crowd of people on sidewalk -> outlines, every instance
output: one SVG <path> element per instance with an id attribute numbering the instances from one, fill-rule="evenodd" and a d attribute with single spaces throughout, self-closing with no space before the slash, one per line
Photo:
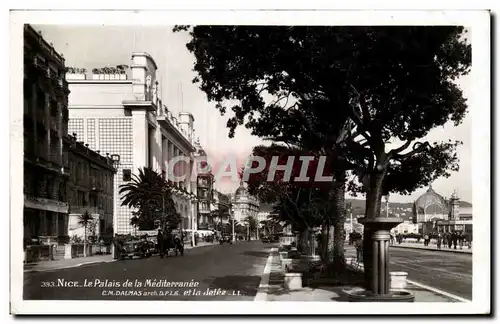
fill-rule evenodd
<path id="1" fill-rule="evenodd" d="M 432 239 L 434 239 L 438 250 L 443 247 L 447 247 L 450 249 L 462 249 L 466 247 L 471 250 L 472 242 L 472 237 L 471 233 L 464 233 L 457 231 L 452 232 L 442 233 L 428 233 L 421 236 L 416 237 L 417 244 L 420 240 L 420 237 L 423 237 L 424 246 L 428 247 Z M 361 261 L 362 257 L 363 235 L 355 231 L 351 233 L 350 232 L 348 241 L 350 245 L 354 245 L 357 252 L 357 259 Z M 390 234 L 390 244 L 392 245 L 396 243 L 402 244 L 406 238 L 405 235 L 399 234 Z"/>

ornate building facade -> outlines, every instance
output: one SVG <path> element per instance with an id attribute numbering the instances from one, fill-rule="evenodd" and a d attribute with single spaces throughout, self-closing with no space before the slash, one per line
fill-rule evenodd
<path id="1" fill-rule="evenodd" d="M 68 212 L 66 189 L 68 177 L 68 158 L 63 149 L 63 138 L 67 135 L 68 119 L 68 85 L 64 79 L 65 69 L 65 59 L 29 25 L 24 26 L 24 87 L 23 91 L 24 99 L 24 210 L 23 214 L 25 239 L 37 238 L 42 243 L 56 243 L 58 237 L 67 236 Z"/>
<path id="2" fill-rule="evenodd" d="M 433 190 L 431 185 L 428 190 L 415 201 L 413 205 L 413 223 L 418 225 L 418 232 L 422 234 L 434 232 L 445 232 L 456 231 L 467 232 L 472 231 L 472 212 L 461 213 L 460 206 L 460 201 L 455 191 L 449 200 L 440 195 Z"/>
<path id="3" fill-rule="evenodd" d="M 250 195 L 244 185 L 242 180 L 238 189 L 236 191 L 232 203 L 234 215 L 235 220 L 239 223 L 244 223 L 247 217 L 252 217 L 258 220 L 259 206 L 259 201 L 254 197 Z"/>
<path id="4" fill-rule="evenodd" d="M 121 206 L 121 198 L 118 192 L 119 186 L 130 181 L 133 173 L 137 173 L 138 168 L 149 167 L 166 177 L 170 171 L 168 162 L 174 158 L 186 158 L 190 163 L 178 163 L 180 173 L 187 175 L 184 180 L 174 181 L 176 189 L 173 196 L 177 210 L 182 216 L 180 229 L 196 229 L 196 181 L 191 181 L 191 172 L 194 162 L 195 147 L 193 141 L 194 118 L 188 111 L 174 115 L 163 103 L 158 93 L 159 83 L 156 78 L 157 65 L 152 57 L 146 53 L 132 53 L 131 66 L 120 65 L 115 68 L 92 69 L 92 74 L 88 74 L 85 69 L 72 69 L 72 74 L 67 75 L 71 95 L 69 97 L 69 132 L 74 133 L 92 149 L 120 156 L 114 183 L 114 213 L 113 220 L 114 232 L 120 234 L 134 233 L 134 229 L 130 224 L 132 210 L 125 206 Z M 137 233 L 152 232 L 155 229 L 143 229 Z"/>

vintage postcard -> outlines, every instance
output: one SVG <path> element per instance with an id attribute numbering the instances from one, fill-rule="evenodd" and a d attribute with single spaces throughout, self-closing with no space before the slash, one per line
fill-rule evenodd
<path id="1" fill-rule="evenodd" d="M 490 314 L 490 13 L 485 11 L 360 11 L 224 11 L 208 13 L 203 11 L 11 11 L 11 47 L 11 314 Z"/>

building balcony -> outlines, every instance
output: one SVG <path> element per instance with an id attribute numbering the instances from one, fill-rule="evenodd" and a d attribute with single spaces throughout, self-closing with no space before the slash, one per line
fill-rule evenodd
<path id="1" fill-rule="evenodd" d="M 83 214 L 86 212 L 90 213 L 92 215 L 104 215 L 105 213 L 104 209 L 99 207 L 91 206 L 70 206 L 69 209 L 69 214 Z"/>
<path id="2" fill-rule="evenodd" d="M 68 213 L 68 203 L 52 199 L 45 198 L 29 195 L 24 195 L 24 207 L 33 209 L 49 211 L 61 213 Z"/>

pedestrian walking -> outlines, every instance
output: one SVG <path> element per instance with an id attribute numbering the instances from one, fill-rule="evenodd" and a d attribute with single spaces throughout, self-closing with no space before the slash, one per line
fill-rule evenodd
<path id="1" fill-rule="evenodd" d="M 451 250 L 453 242 L 452 233 L 447 233 L 447 236 L 448 248 L 450 248 Z"/>
<path id="2" fill-rule="evenodd" d="M 363 241 L 361 237 L 356 237 L 355 242 L 354 240 L 354 245 L 356 249 L 356 254 L 357 262 L 363 262 L 362 254 L 363 248 L 362 250 Z"/>
<path id="3" fill-rule="evenodd" d="M 164 237 L 163 233 L 161 229 L 159 229 L 157 235 L 157 239 L 158 253 L 160 254 L 160 258 L 163 258 L 164 254 Z"/>
<path id="4" fill-rule="evenodd" d="M 466 236 L 467 241 L 468 249 L 471 249 L 472 237 L 472 233 L 467 233 Z"/>
<path id="5" fill-rule="evenodd" d="M 454 249 L 458 248 L 457 247 L 457 242 L 458 236 L 457 238 L 457 233 L 455 230 L 453 233 L 452 231 L 452 236 L 451 236 L 453 247 L 454 245 Z"/>
<path id="6" fill-rule="evenodd" d="M 441 233 L 438 233 L 437 238 L 437 248 L 440 249 L 441 249 L 442 239 Z"/>

